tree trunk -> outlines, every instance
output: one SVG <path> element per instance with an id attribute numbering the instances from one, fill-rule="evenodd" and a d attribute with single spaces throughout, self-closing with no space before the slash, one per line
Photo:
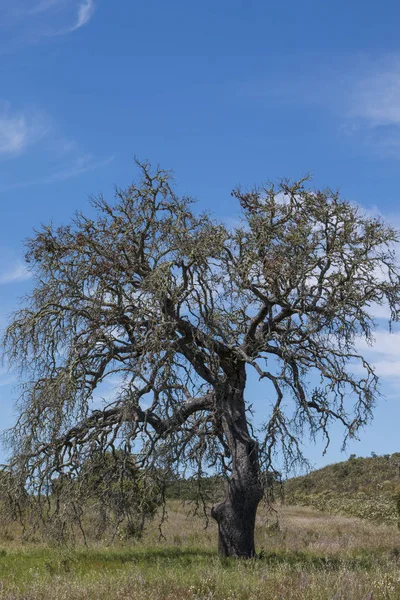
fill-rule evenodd
<path id="1" fill-rule="evenodd" d="M 217 390 L 217 397 L 218 407 L 221 411 L 221 419 L 224 435 L 230 450 L 232 465 L 232 474 L 227 484 L 225 500 L 214 506 L 211 513 L 213 518 L 217 521 L 219 530 L 219 555 L 224 556 L 232 556 L 250 558 L 255 556 L 254 534 L 256 513 L 258 505 L 263 495 L 263 487 L 261 482 L 257 443 L 250 436 L 247 423 L 244 398 L 244 391 L 246 379 L 245 366 L 240 364 L 234 375 L 228 381 L 221 390 Z"/>
<path id="2" fill-rule="evenodd" d="M 250 474 L 250 468 L 235 468 L 227 485 L 226 496 L 224 501 L 214 506 L 211 514 L 218 524 L 219 534 L 218 550 L 221 556 L 232 556 L 250 558 L 255 556 L 254 531 L 257 508 L 263 493 L 259 479 Z M 251 449 L 247 455 L 251 455 Z"/>

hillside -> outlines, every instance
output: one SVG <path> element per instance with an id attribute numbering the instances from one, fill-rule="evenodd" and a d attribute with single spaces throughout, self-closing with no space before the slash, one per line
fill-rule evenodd
<path id="1" fill-rule="evenodd" d="M 274 492 L 276 501 L 282 500 L 286 505 L 311 506 L 334 515 L 354 516 L 380 523 L 397 524 L 400 518 L 400 452 L 391 455 L 373 456 L 366 458 L 352 456 L 346 461 L 329 465 L 321 469 L 313 471 L 306 475 L 287 480 L 282 487 L 278 483 Z M 210 504 L 223 497 L 223 480 L 219 477 L 204 477 L 200 482 L 200 489 L 195 479 L 182 479 L 171 482 L 166 491 L 167 498 L 184 501 L 195 499 L 199 493 Z"/>
<path id="2" fill-rule="evenodd" d="M 330 465 L 303 476 L 291 479 L 286 482 L 284 488 L 285 503 L 291 505 L 311 506 L 330 513 L 361 517 L 378 522 L 395 524 L 399 522 L 400 482 L 400 452 L 391 455 L 375 456 L 368 458 L 358 458 L 353 455 L 346 461 Z"/>

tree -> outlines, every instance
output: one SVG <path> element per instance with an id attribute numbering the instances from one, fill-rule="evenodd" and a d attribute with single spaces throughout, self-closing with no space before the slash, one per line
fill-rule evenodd
<path id="1" fill-rule="evenodd" d="M 223 555 L 253 557 L 255 515 L 264 491 L 263 473 L 273 469 L 275 453 L 283 452 L 289 462 L 301 457 L 301 435 L 322 433 L 329 444 L 329 427 L 334 420 L 343 424 L 346 440 L 367 422 L 378 394 L 375 370 L 356 350 L 359 336 L 371 340 L 374 327 L 372 305 L 388 303 L 392 320 L 398 319 L 400 286 L 395 254 L 397 232 L 378 218 L 370 218 L 331 191 L 311 191 L 306 180 L 259 187 L 247 192 L 236 189 L 231 195 L 241 204 L 242 222 L 232 230 L 208 215 L 195 213 L 192 199 L 178 197 L 173 191 L 169 173 L 140 163 L 141 179 L 126 190 L 117 190 L 114 203 L 100 197 L 92 200 L 94 216 L 77 215 L 67 227 L 44 226 L 28 241 L 26 259 L 36 280 L 25 306 L 14 315 L 3 340 L 7 359 L 21 368 L 26 380 L 19 402 L 19 419 L 7 438 L 12 449 L 11 469 L 39 496 L 47 490 L 56 474 L 77 471 L 93 452 L 136 452 L 139 468 L 172 469 L 184 464 L 200 475 L 207 469 L 220 468 L 226 475 L 226 498 L 211 509 L 219 528 L 219 552 Z M 252 369 L 257 374 L 266 396 L 262 428 L 253 429 L 249 399 L 245 397 L 247 375 Z M 90 410 L 94 392 L 107 377 L 115 382 L 116 394 L 99 409 Z"/>

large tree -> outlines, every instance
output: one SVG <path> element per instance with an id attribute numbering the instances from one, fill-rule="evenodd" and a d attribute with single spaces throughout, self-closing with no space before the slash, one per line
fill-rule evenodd
<path id="1" fill-rule="evenodd" d="M 301 433 L 329 436 L 330 423 L 340 421 L 348 438 L 369 419 L 377 394 L 377 378 L 372 367 L 356 350 L 360 337 L 372 340 L 374 304 L 390 306 L 392 320 L 398 319 L 400 284 L 394 251 L 398 233 L 379 219 L 369 217 L 331 191 L 311 191 L 307 180 L 296 183 L 285 182 L 231 193 L 241 207 L 241 222 L 233 229 L 195 210 L 191 199 L 174 194 L 169 173 L 140 163 L 141 179 L 126 190 L 117 190 L 115 202 L 95 198 L 90 216 L 78 214 L 67 227 L 44 226 L 29 239 L 26 257 L 35 281 L 24 307 L 14 315 L 4 337 L 7 360 L 20 366 L 25 379 L 19 403 L 19 419 L 8 437 L 12 447 L 11 469 L 38 498 L 56 477 L 77 473 L 93 453 L 134 452 L 140 468 L 189 466 L 198 473 L 219 467 L 226 475 L 226 498 L 211 509 L 218 526 L 220 554 L 253 557 L 255 515 L 264 490 L 263 474 L 274 466 L 275 451 L 294 461 L 300 454 Z M 246 396 L 246 379 L 255 371 L 265 398 L 257 421 L 252 422 L 251 397 Z M 107 378 L 115 384 L 115 395 L 100 407 L 92 404 L 95 391 Z"/>

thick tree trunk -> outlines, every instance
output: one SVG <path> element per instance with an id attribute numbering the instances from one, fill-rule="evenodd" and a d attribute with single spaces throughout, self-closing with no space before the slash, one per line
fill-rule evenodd
<path id="1" fill-rule="evenodd" d="M 255 556 L 254 531 L 257 508 L 263 494 L 263 487 L 261 483 L 257 444 L 250 436 L 247 423 L 244 398 L 244 390 L 246 377 L 244 364 L 239 366 L 235 373 L 217 394 L 218 405 L 221 410 L 221 421 L 225 436 L 231 453 L 232 469 L 232 474 L 228 482 L 224 501 L 214 506 L 211 515 L 217 521 L 219 529 L 219 555 L 224 556 L 232 556 L 250 558 Z"/>
<path id="2" fill-rule="evenodd" d="M 254 531 L 257 508 L 262 496 L 262 487 L 258 479 L 250 473 L 254 466 L 244 467 L 242 461 L 240 469 L 235 469 L 227 485 L 226 496 L 224 501 L 214 506 L 212 510 L 212 516 L 218 522 L 219 536 L 218 548 L 220 556 L 232 556 L 250 558 L 255 556 Z M 248 462 L 254 462 L 251 457 Z M 250 455 L 252 450 L 248 449 Z"/>

